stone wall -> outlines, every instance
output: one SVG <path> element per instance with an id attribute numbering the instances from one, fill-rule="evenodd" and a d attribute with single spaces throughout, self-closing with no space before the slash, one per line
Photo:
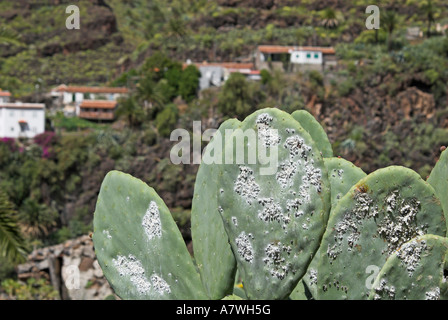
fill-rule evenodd
<path id="1" fill-rule="evenodd" d="M 73 240 L 69 240 L 64 243 L 34 250 L 28 257 L 28 261 L 18 266 L 17 271 L 19 280 L 25 281 L 29 278 L 44 278 L 50 281 L 53 287 L 59 292 L 61 299 L 66 300 L 102 300 L 112 295 L 116 298 L 113 292 L 103 274 L 95 255 L 92 239 L 87 235 Z"/>

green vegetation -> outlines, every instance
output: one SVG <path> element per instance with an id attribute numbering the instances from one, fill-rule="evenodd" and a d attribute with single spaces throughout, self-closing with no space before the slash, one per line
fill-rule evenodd
<path id="1" fill-rule="evenodd" d="M 335 156 L 343 156 L 367 172 L 391 165 L 401 165 L 414 169 L 423 179 L 428 176 L 437 160 L 440 146 L 448 144 L 447 116 L 448 40 L 435 26 L 448 23 L 448 8 L 442 0 L 407 0 L 405 5 L 394 0 L 381 1 L 381 30 L 365 30 L 365 7 L 376 2 L 361 0 L 342 4 L 337 8 L 322 8 L 316 1 L 301 1 L 299 5 L 280 3 L 272 8 L 262 3 L 247 5 L 246 0 L 232 7 L 222 2 L 179 0 L 129 1 L 105 0 L 106 6 L 85 0 L 77 2 L 81 10 L 83 31 L 65 30 L 65 5 L 41 1 L 31 9 L 19 7 L 19 1 L 0 1 L 0 88 L 11 91 L 16 99 L 45 101 L 44 95 L 53 86 L 61 84 L 127 86 L 131 91 L 130 96 L 119 102 L 118 119 L 112 124 L 103 124 L 66 116 L 51 109 L 47 114 L 47 133 L 32 141 L 0 140 L 0 280 L 13 276 L 13 267 L 33 248 L 61 242 L 92 231 L 92 213 L 101 182 L 108 171 L 115 169 L 131 173 L 154 187 L 171 209 L 176 208 L 176 220 L 187 225 L 197 167 L 175 166 L 169 162 L 170 132 L 177 127 L 192 131 L 192 121 L 196 120 L 215 128 L 229 118 L 241 120 L 262 108 L 278 108 L 291 114 L 298 110 L 308 110 L 318 119 L 328 134 Z M 200 72 L 193 64 L 185 66 L 184 61 L 234 61 L 250 57 L 256 47 L 261 44 L 335 46 L 339 65 L 322 71 L 287 73 L 277 70 L 261 70 L 261 81 L 248 81 L 242 74 L 232 73 L 223 86 L 198 92 Z M 422 38 L 407 40 L 407 27 L 419 27 L 424 33 Z M 283 64 L 288 67 L 288 55 Z"/>
<path id="2" fill-rule="evenodd" d="M 241 122 L 235 119 L 226 120 L 218 130 L 222 133 L 233 128 L 230 140 L 218 135 L 209 144 L 219 164 L 202 162 L 198 172 L 191 216 L 195 261 L 191 258 L 167 206 L 155 191 L 140 180 L 119 171 L 109 171 L 102 184 L 94 217 L 93 239 L 98 260 L 110 284 L 121 298 L 157 300 L 170 299 L 263 299 L 311 299 L 356 300 L 375 299 L 402 300 L 407 298 L 432 300 L 447 299 L 446 266 L 448 255 L 446 192 L 448 173 L 448 150 L 443 153 L 426 183 L 417 172 L 402 166 L 389 166 L 368 174 L 348 161 L 333 157 L 324 130 L 311 114 L 296 112 L 290 115 L 273 107 L 253 112 Z M 256 160 L 224 162 L 230 152 L 235 160 L 238 152 L 252 152 L 257 154 Z M 255 130 L 255 140 L 245 139 L 241 149 L 235 148 L 234 139 L 239 140 L 249 129 Z M 275 147 L 277 158 L 274 165 L 257 156 Z M 276 174 L 266 172 L 268 165 L 275 166 Z M 378 269 L 369 283 L 371 267 Z M 237 285 L 241 280 L 244 293 Z M 168 250 L 176 254 L 165 255 Z"/>
<path id="3" fill-rule="evenodd" d="M 38 279 L 31 278 L 25 283 L 11 279 L 8 279 L 1 282 L 1 286 L 7 295 L 9 299 L 24 300 L 55 300 L 59 299 L 59 295 L 48 282 L 48 281 L 42 278 Z"/>

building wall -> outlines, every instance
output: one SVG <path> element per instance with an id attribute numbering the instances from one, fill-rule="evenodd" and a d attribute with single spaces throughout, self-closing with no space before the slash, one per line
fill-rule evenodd
<path id="1" fill-rule="evenodd" d="M 291 67 L 290 72 L 307 72 L 315 70 L 316 71 L 323 72 L 324 68 L 322 64 L 291 64 Z"/>
<path id="2" fill-rule="evenodd" d="M 9 102 L 9 97 L 5 96 L 0 96 L 0 103 L 5 103 Z"/>
<path id="3" fill-rule="evenodd" d="M 322 52 L 314 51 L 292 51 L 290 59 L 291 63 L 304 64 L 311 64 L 322 65 L 323 61 L 323 59 Z"/>
<path id="4" fill-rule="evenodd" d="M 23 108 L 17 107 L 19 108 L 0 108 L 0 137 L 17 138 L 21 137 L 32 138 L 37 135 L 43 133 L 45 130 L 45 113 L 44 109 L 29 109 Z M 22 120 L 26 121 L 28 124 L 26 131 L 22 131 L 19 122 Z"/>
<path id="5" fill-rule="evenodd" d="M 78 104 L 82 103 L 85 99 L 85 94 L 83 93 L 76 93 L 64 92 L 63 95 L 63 103 L 64 105 L 69 104 L 74 102 Z M 98 100 L 96 99 L 107 100 L 112 101 L 117 100 L 121 97 L 125 95 L 124 94 L 116 93 L 105 93 L 101 94 L 93 93 L 89 93 L 88 96 L 87 100 Z M 73 94 L 75 97 L 75 101 L 73 101 Z"/>

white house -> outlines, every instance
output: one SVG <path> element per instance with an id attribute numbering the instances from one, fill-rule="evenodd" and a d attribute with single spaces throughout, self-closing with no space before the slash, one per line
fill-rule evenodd
<path id="1" fill-rule="evenodd" d="M 258 70 L 279 70 L 293 72 L 300 70 L 315 70 L 322 71 L 328 68 L 336 67 L 337 63 L 337 60 L 334 48 L 330 47 L 297 46 L 260 45 L 254 53 L 255 63 Z"/>
<path id="2" fill-rule="evenodd" d="M 247 79 L 252 80 L 261 80 L 260 71 L 254 69 L 254 64 L 252 63 L 221 62 L 207 62 L 205 61 L 201 63 L 194 63 L 199 70 L 201 74 L 201 78 L 199 80 L 199 91 L 212 87 L 218 87 L 222 86 L 226 82 L 229 77 L 231 73 L 240 73 L 246 76 Z M 189 60 L 184 66 L 184 68 L 193 63 Z"/>
<path id="3" fill-rule="evenodd" d="M 54 102 L 59 108 L 63 108 L 66 115 L 75 115 L 79 116 L 80 112 L 81 112 L 80 107 L 84 100 L 117 101 L 119 98 L 128 94 L 128 89 L 121 87 L 98 87 L 76 86 L 61 85 L 51 90 L 51 97 L 56 100 Z"/>
<path id="4" fill-rule="evenodd" d="M 14 103 L 4 102 L 0 102 L 0 137 L 15 138 L 33 138 L 37 135 L 43 133 L 45 130 L 45 104 L 29 103 L 24 103 L 18 102 Z"/>
<path id="5" fill-rule="evenodd" d="M 5 103 L 10 101 L 11 93 L 7 91 L 2 91 L 2 89 L 0 89 L 0 103 Z"/>
<path id="6" fill-rule="evenodd" d="M 313 64 L 322 65 L 323 63 L 323 56 L 321 51 L 298 50 L 297 50 L 291 52 L 290 61 L 291 63 L 302 64 Z"/>

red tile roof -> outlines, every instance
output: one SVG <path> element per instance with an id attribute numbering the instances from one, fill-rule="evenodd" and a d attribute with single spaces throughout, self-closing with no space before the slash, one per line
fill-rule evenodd
<path id="1" fill-rule="evenodd" d="M 79 117 L 81 118 L 93 120 L 114 120 L 115 118 L 115 117 L 114 113 L 96 112 L 88 112 L 82 111 L 79 113 Z"/>
<path id="2" fill-rule="evenodd" d="M 15 109 L 21 108 L 26 109 L 45 109 L 45 104 L 33 103 L 25 103 L 18 102 L 14 103 L 0 103 L 0 108 Z"/>
<path id="3" fill-rule="evenodd" d="M 108 109 L 113 109 L 117 106 L 117 102 L 116 101 L 100 100 L 85 100 L 81 103 L 80 108 L 89 108 Z"/>
<path id="4" fill-rule="evenodd" d="M 335 51 L 333 47 L 323 47 L 301 46 L 285 46 L 265 45 L 261 45 L 263 46 L 258 46 L 258 50 L 261 52 L 266 53 L 290 53 L 293 51 L 316 51 L 321 52 L 324 54 L 335 54 Z"/>
<path id="5" fill-rule="evenodd" d="M 205 61 L 201 63 L 197 62 L 193 63 L 196 67 L 207 66 L 215 66 L 222 67 L 228 69 L 253 69 L 255 64 L 251 63 L 245 63 L 225 62 L 209 62 Z M 184 68 L 188 66 L 188 64 L 184 64 Z"/>
<path id="6" fill-rule="evenodd" d="M 0 97 L 10 97 L 11 95 L 11 93 L 7 91 L 2 91 L 0 88 Z"/>
<path id="7" fill-rule="evenodd" d="M 112 93 L 119 93 L 123 94 L 128 93 L 128 89 L 123 87 L 99 87 L 77 86 L 70 86 L 62 85 L 55 88 L 55 91 L 60 92 L 81 93 L 105 93 L 103 94 Z"/>

